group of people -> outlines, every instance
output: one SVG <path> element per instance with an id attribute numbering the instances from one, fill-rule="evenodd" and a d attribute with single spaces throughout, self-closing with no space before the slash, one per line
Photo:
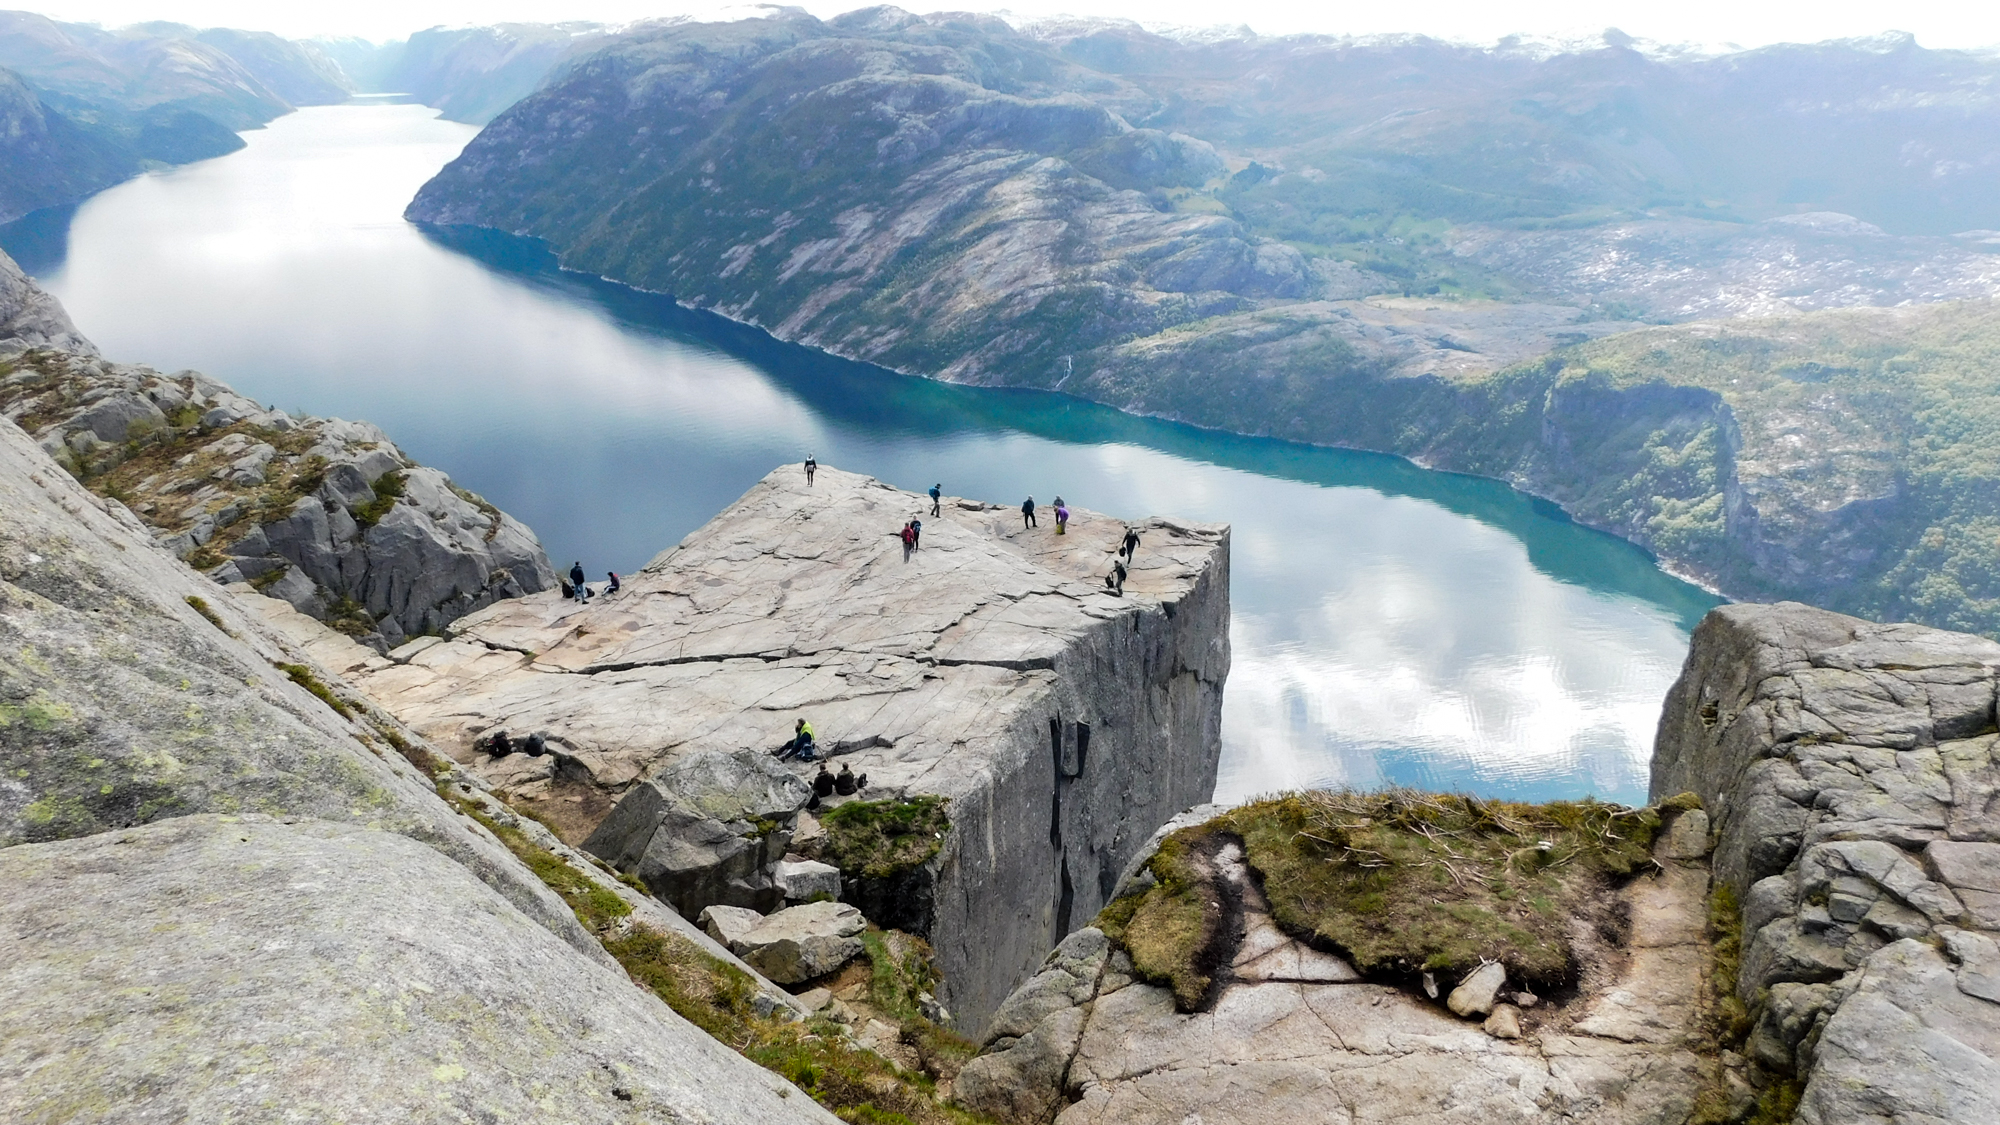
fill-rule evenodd
<path id="1" fill-rule="evenodd" d="M 820 767 L 812 783 L 814 794 L 811 807 L 816 807 L 821 799 L 833 795 L 852 795 L 868 787 L 867 774 L 855 775 L 846 763 L 837 774 L 829 771 L 817 746 L 813 727 L 804 717 L 795 720 L 794 736 L 772 752 L 780 760 L 821 761 Z"/>
<path id="2" fill-rule="evenodd" d="M 1066 527 L 1070 517 L 1070 512 L 1061 496 L 1057 496 L 1053 504 L 1057 535 L 1066 534 Z M 1036 502 L 1031 495 L 1024 502 L 1021 507 L 1025 530 L 1038 527 Z"/>
<path id="3" fill-rule="evenodd" d="M 920 520 L 913 518 L 905 523 L 897 534 L 902 543 L 906 561 L 913 550 L 920 548 L 920 541 L 922 525 Z"/>
<path id="4" fill-rule="evenodd" d="M 579 560 L 573 563 L 566 580 L 562 581 L 562 592 L 565 599 L 573 599 L 581 604 L 587 604 L 592 595 L 586 581 L 586 575 Z M 615 572 L 607 572 L 607 582 L 600 592 L 601 597 L 617 593 L 622 587 L 620 576 Z"/>

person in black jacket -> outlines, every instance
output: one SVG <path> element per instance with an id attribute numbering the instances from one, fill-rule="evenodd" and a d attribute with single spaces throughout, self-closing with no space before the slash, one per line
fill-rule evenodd
<path id="1" fill-rule="evenodd" d="M 574 589 L 576 600 L 582 604 L 588 604 L 589 594 L 586 584 L 586 575 L 579 561 L 574 562 L 569 574 L 569 581 Z"/>
<path id="2" fill-rule="evenodd" d="M 1026 499 L 1021 508 L 1024 519 L 1024 530 L 1038 526 L 1035 517 L 1035 503 L 1031 495 Z"/>

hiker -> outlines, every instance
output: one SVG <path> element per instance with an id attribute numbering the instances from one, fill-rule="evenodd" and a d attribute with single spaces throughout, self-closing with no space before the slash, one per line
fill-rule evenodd
<path id="1" fill-rule="evenodd" d="M 812 782 L 812 789 L 816 798 L 822 798 L 832 795 L 835 791 L 837 783 L 835 776 L 828 770 L 823 762 Z"/>
<path id="2" fill-rule="evenodd" d="M 1035 515 L 1035 505 L 1032 495 L 1026 499 L 1021 508 L 1024 519 L 1024 530 L 1037 526 Z"/>
<path id="3" fill-rule="evenodd" d="M 547 751 L 545 732 L 538 731 L 530 735 L 523 743 L 522 750 L 530 757 L 542 757 Z"/>
<path id="4" fill-rule="evenodd" d="M 941 496 L 941 482 L 933 484 L 928 492 L 932 502 L 931 510 L 933 517 L 938 517 L 942 514 L 940 510 Z"/>
<path id="5" fill-rule="evenodd" d="M 794 737 L 781 746 L 776 755 L 780 761 L 796 757 L 803 761 L 812 761 L 816 759 L 814 732 L 810 724 L 803 717 L 796 720 Z"/>
<path id="6" fill-rule="evenodd" d="M 1140 532 L 1135 528 L 1127 526 L 1120 549 L 1120 554 L 1124 555 L 1128 560 L 1135 559 L 1136 549 L 1140 541 Z"/>
<path id="7" fill-rule="evenodd" d="M 921 549 L 921 533 L 922 527 L 920 519 L 912 519 L 910 525 L 912 544 L 915 549 Z"/>
<path id="8" fill-rule="evenodd" d="M 1066 535 L 1066 525 L 1070 516 L 1069 510 L 1059 498 L 1056 503 L 1055 514 L 1058 535 Z"/>
<path id="9" fill-rule="evenodd" d="M 618 592 L 621 588 L 621 584 L 620 577 L 614 572 L 607 572 L 608 578 L 608 584 L 602 592 L 605 596 Z"/>
<path id="10" fill-rule="evenodd" d="M 504 758 L 513 752 L 514 748 L 504 729 L 495 731 L 480 747 L 495 758 Z"/>
<path id="11" fill-rule="evenodd" d="M 910 522 L 906 521 L 898 534 L 902 543 L 905 560 L 907 561 L 914 547 L 915 541 L 915 533 Z"/>
<path id="12" fill-rule="evenodd" d="M 1105 578 L 1105 586 L 1110 589 L 1118 596 L 1122 597 L 1122 591 L 1128 572 L 1125 562 L 1121 559 L 1116 559 L 1114 563 L 1112 573 Z"/>
<path id="13" fill-rule="evenodd" d="M 574 562 L 569 574 L 570 585 L 573 587 L 576 600 L 581 604 L 588 604 L 589 594 L 586 583 L 586 576 L 579 560 Z"/>
<path id="14" fill-rule="evenodd" d="M 847 764 L 843 764 L 842 769 L 834 780 L 835 792 L 840 795 L 852 795 L 858 790 L 857 779 Z"/>
<path id="15" fill-rule="evenodd" d="M 813 483 L 817 465 L 816 458 L 810 454 L 804 463 L 804 469 L 809 486 Z"/>

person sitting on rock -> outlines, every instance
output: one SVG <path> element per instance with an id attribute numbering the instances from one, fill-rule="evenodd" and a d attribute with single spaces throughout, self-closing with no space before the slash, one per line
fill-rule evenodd
<path id="1" fill-rule="evenodd" d="M 823 762 L 812 782 L 812 788 L 816 797 L 823 798 L 834 793 L 837 783 L 835 776 L 828 770 Z"/>
<path id="2" fill-rule="evenodd" d="M 545 733 L 537 731 L 526 738 L 520 748 L 530 757 L 541 757 L 547 752 L 547 741 Z"/>
<path id="3" fill-rule="evenodd" d="M 848 765 L 844 764 L 842 769 L 834 780 L 834 786 L 835 792 L 841 795 L 851 795 L 857 792 L 859 787 L 855 776 Z"/>
<path id="4" fill-rule="evenodd" d="M 796 757 L 803 761 L 812 761 L 817 758 L 813 728 L 804 718 L 798 718 L 795 724 L 795 734 L 793 738 L 782 745 L 776 753 L 777 758 L 781 761 Z"/>
<path id="5" fill-rule="evenodd" d="M 496 731 L 478 746 L 495 758 L 504 758 L 513 752 L 514 748 L 505 730 Z"/>
<path id="6" fill-rule="evenodd" d="M 620 590 L 622 586 L 619 575 L 614 572 L 607 572 L 608 578 L 608 583 L 602 593 L 606 595 L 614 594 Z"/>

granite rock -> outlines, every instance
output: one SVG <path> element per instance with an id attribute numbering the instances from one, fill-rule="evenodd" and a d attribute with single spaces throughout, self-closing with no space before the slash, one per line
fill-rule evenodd
<path id="1" fill-rule="evenodd" d="M 887 888 L 845 871 L 843 891 L 853 902 L 895 902 L 909 917 L 876 921 L 919 932 L 933 944 L 959 1031 L 977 1035 L 996 1007 L 1057 942 L 1100 909 L 1127 863 L 1157 825 L 1210 792 L 1219 751 L 1221 686 L 1228 670 L 1227 528 L 1157 518 L 1136 522 L 1143 539 L 1122 598 L 1102 582 L 1128 523 L 1075 506 L 1067 535 L 1023 527 L 1017 507 L 946 496 L 941 517 L 929 517 L 929 499 L 823 465 L 811 487 L 797 467 L 779 468 L 716 518 L 628 578 L 620 596 L 579 607 L 546 593 L 501 603 L 455 622 L 448 638 L 390 667 L 356 672 L 359 687 L 475 770 L 489 768 L 472 743 L 493 729 L 554 731 L 569 751 L 650 781 L 693 753 L 757 756 L 781 745 L 800 716 L 815 724 L 821 749 L 870 779 L 869 800 L 929 794 L 945 797 L 951 825 L 934 860 Z M 912 515 L 925 518 L 922 546 L 906 556 L 893 534 Z M 639 785 L 577 781 L 607 807 Z M 622 845 L 614 862 L 629 870 L 642 853 Z M 761 859 L 766 870 L 784 855 L 782 845 Z M 792 763 L 802 780 L 818 768 Z"/>
<path id="2" fill-rule="evenodd" d="M 12 357 L 26 350 L 42 348 L 92 355 L 96 352 L 95 347 L 79 333 L 59 303 L 22 273 L 14 259 L 0 250 L 0 358 Z"/>
<path id="3" fill-rule="evenodd" d="M 866 921 L 855 907 L 837 902 L 819 902 L 785 908 L 765 917 L 747 929 L 736 929 L 738 919 L 714 919 L 719 932 L 730 932 L 729 947 L 766 978 L 782 985 L 796 984 L 832 973 L 864 951 L 858 936 L 866 927 Z"/>
<path id="4" fill-rule="evenodd" d="M 198 814 L 82 838 L 0 849 L 0 988 L 10 999 L 0 1015 L 0 1115 L 12 1120 L 121 1121 L 267 1119 L 280 1102 L 289 1114 L 328 1120 L 515 1120 L 640 1122 L 695 1116 L 712 1122 L 830 1124 L 836 1119 L 782 1081 L 700 1032 L 612 967 L 587 960 L 439 851 L 403 836 L 351 824 Z"/>
<path id="5" fill-rule="evenodd" d="M 1806 1086 L 1800 1121 L 1985 1120 L 2000 1036 L 2000 1006 L 1978 996 L 1986 982 L 1985 931 L 2000 927 L 2000 821 L 1993 798 L 2000 790 L 1995 713 L 2000 644 L 1984 638 L 1908 625 L 1879 625 L 1797 604 L 1725 606 L 1710 613 L 1697 629 L 1685 669 L 1666 700 L 1652 767 L 1655 796 L 1694 790 L 1714 818 L 1716 878 L 1743 903 L 1743 950 L 1737 992 L 1757 1009 L 1750 1051 L 1768 1069 L 1797 1074 Z M 1955 971 L 1932 945 L 1945 945 L 1965 964 Z"/>

